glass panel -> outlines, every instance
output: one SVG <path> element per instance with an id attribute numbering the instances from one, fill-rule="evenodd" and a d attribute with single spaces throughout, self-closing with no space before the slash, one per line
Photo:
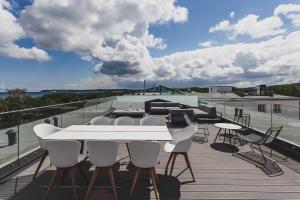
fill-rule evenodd
<path id="1" fill-rule="evenodd" d="M 250 114 L 250 126 L 262 132 L 266 132 L 271 126 L 271 104 L 265 101 L 261 100 L 249 100 L 243 102 L 244 113 L 246 114 Z"/>
<path id="2" fill-rule="evenodd" d="M 299 106 L 288 105 L 284 105 L 280 104 L 281 109 L 280 110 L 276 109 L 275 114 L 273 111 L 272 119 L 272 120 L 273 127 L 283 126 L 283 130 L 279 136 L 281 138 L 297 144 L 300 145 L 300 132 L 299 134 L 300 125 Z M 273 106 L 273 110 L 274 110 L 274 104 Z"/>
<path id="3" fill-rule="evenodd" d="M 17 140 L 18 140 L 17 135 L 18 128 L 17 124 L 18 118 L 18 113 L 8 113 L 6 114 L 1 114 L 0 117 L 0 128 L 1 126 L 0 135 L 0 169 L 5 163 L 9 163 L 14 161 L 17 160 L 18 155 Z M 10 142 L 12 142 L 10 145 L 9 142 L 7 132 L 12 129 L 15 133 L 14 135 L 12 132 L 12 136 L 9 137 L 16 137 L 10 139 L 16 139 Z"/>
<path id="4" fill-rule="evenodd" d="M 84 123 L 84 108 L 83 110 L 84 103 L 73 103 L 71 104 L 65 105 L 61 107 L 62 111 L 62 128 L 69 127 L 67 126 L 74 125 L 79 125 Z"/>

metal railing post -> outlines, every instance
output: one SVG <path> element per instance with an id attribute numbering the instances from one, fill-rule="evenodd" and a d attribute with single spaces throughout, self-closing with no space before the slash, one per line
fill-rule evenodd
<path id="1" fill-rule="evenodd" d="M 17 123 L 17 163 L 19 167 L 20 165 L 20 133 L 19 135 L 20 129 L 20 118 L 19 120 L 20 116 L 19 117 L 20 113 L 17 113 L 17 119 L 16 117 Z"/>
<path id="2" fill-rule="evenodd" d="M 82 124 L 84 124 L 85 120 L 85 116 L 84 109 L 85 103 L 83 103 L 82 110 Z"/>
<path id="3" fill-rule="evenodd" d="M 223 98 L 223 105 L 224 103 L 223 107 L 224 105 L 223 110 L 224 115 L 226 118 L 226 114 L 225 109 L 226 111 L 225 106 L 226 108 L 225 102 L 225 98 Z"/>
<path id="4" fill-rule="evenodd" d="M 271 103 L 271 129 L 273 126 L 273 103 Z"/>

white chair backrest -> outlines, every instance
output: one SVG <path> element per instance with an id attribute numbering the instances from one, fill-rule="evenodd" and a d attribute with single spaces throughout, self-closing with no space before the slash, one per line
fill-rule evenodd
<path id="1" fill-rule="evenodd" d="M 198 127 L 195 125 L 191 125 L 186 127 L 185 128 L 175 132 L 174 133 L 173 135 L 172 133 L 173 141 L 169 143 L 175 143 L 175 147 L 173 151 L 174 152 L 185 152 L 189 151 L 191 147 L 192 141 L 194 134 L 196 134 L 198 130 Z"/>
<path id="2" fill-rule="evenodd" d="M 147 116 L 143 118 L 140 120 L 140 125 L 155 126 L 160 126 L 161 124 L 160 118 L 155 116 Z"/>
<path id="3" fill-rule="evenodd" d="M 116 163 L 118 156 L 119 143 L 114 141 L 87 141 L 86 143 L 89 154 L 89 157 L 92 164 L 98 167 L 106 167 L 111 166 Z"/>
<path id="4" fill-rule="evenodd" d="M 62 130 L 62 129 L 57 127 L 50 124 L 42 123 L 44 124 L 39 124 L 33 127 L 34 132 L 38 138 L 39 144 L 42 149 L 47 150 L 47 149 L 44 143 L 45 143 L 45 140 L 43 138 L 58 131 Z"/>
<path id="5" fill-rule="evenodd" d="M 104 116 L 101 116 L 93 118 L 90 122 L 91 125 L 111 125 L 112 122 L 111 118 Z"/>
<path id="6" fill-rule="evenodd" d="M 76 141 L 66 141 L 50 140 L 45 142 L 45 144 L 47 148 L 49 153 L 49 157 L 52 164 L 57 167 L 62 168 L 70 167 L 75 166 L 78 162 L 78 156 L 80 152 L 81 144 L 80 142 Z"/>
<path id="7" fill-rule="evenodd" d="M 151 141 L 136 141 L 128 143 L 128 145 L 131 161 L 136 167 L 145 168 L 147 168 L 154 167 L 157 162 L 158 162 L 160 149 L 160 144 L 159 142 Z"/>
<path id="8" fill-rule="evenodd" d="M 115 119 L 114 124 L 115 125 L 134 125 L 134 119 L 130 117 L 124 116 L 125 117 L 120 117 Z"/>

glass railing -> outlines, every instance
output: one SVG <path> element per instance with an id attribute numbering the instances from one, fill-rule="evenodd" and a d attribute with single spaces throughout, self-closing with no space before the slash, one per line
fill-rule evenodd
<path id="1" fill-rule="evenodd" d="M 38 124 L 43 123 L 47 121 L 56 126 L 64 128 L 70 125 L 81 124 L 86 124 L 93 118 L 104 114 L 111 111 L 113 103 L 116 99 L 116 97 L 106 97 L 97 99 L 82 101 L 62 104 L 21 110 L 9 112 L 0 113 L 0 169 L 5 166 L 11 163 L 18 163 L 13 165 L 18 165 L 20 159 L 39 148 L 38 141 L 33 131 L 33 127 Z"/>
<path id="2" fill-rule="evenodd" d="M 217 111 L 222 113 L 224 117 L 230 120 L 234 119 L 235 112 L 235 108 L 243 109 L 243 114 L 250 114 L 251 118 L 251 127 L 259 131 L 264 132 L 270 127 L 274 127 L 283 126 L 283 130 L 278 138 L 280 138 L 290 143 L 300 146 L 300 114 L 299 99 L 293 98 L 289 99 L 287 98 L 283 99 L 269 98 L 257 98 L 241 99 L 233 98 L 235 99 L 213 98 L 200 98 L 198 103 L 207 103 L 216 107 Z"/>

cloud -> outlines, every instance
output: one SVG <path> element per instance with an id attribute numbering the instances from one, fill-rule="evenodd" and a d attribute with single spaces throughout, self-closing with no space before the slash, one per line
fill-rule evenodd
<path id="1" fill-rule="evenodd" d="M 199 49 L 175 53 L 161 57 L 153 58 L 149 52 L 149 48 L 167 49 L 167 40 L 156 36 L 150 32 L 150 26 L 160 26 L 170 23 L 182 23 L 187 21 L 188 9 L 177 5 L 175 0 L 154 1 L 142 0 L 119 1 L 91 0 L 87 1 L 77 0 L 36 0 L 22 10 L 18 19 L 9 12 L 9 4 L 4 0 L 0 0 L 1 7 L 0 14 L 0 25 L 10 26 L 8 30 L 0 30 L 0 53 L 12 57 L 44 60 L 49 59 L 48 54 L 40 48 L 57 50 L 77 53 L 81 58 L 94 64 L 94 76 L 85 78 L 73 83 L 66 84 L 64 88 L 81 89 L 112 88 L 119 87 L 141 87 L 144 79 L 151 85 L 163 84 L 171 86 L 182 86 L 220 84 L 235 84 L 244 85 L 264 82 L 269 83 L 300 80 L 296 75 L 300 75 L 300 31 L 299 10 L 298 5 L 290 4 L 281 5 L 275 8 L 271 16 L 263 18 L 251 13 L 237 20 L 234 12 L 230 13 L 230 20 L 223 20 L 210 28 L 208 32 L 225 32 L 230 40 L 245 36 L 256 40 L 247 42 L 220 44 L 210 40 L 199 43 Z M 23 38 L 30 38 L 38 47 L 26 48 L 19 47 L 16 42 Z M 291 21 L 295 29 L 288 30 L 285 18 Z"/>
<path id="2" fill-rule="evenodd" d="M 245 17 L 239 20 L 234 24 L 232 24 L 227 20 L 222 21 L 209 29 L 209 32 L 213 33 L 222 31 L 227 33 L 229 39 L 234 39 L 239 36 L 243 36 L 244 35 L 249 36 L 254 39 L 257 39 L 267 37 L 274 36 L 285 33 L 286 31 L 287 30 L 283 28 L 283 23 L 280 17 L 275 16 L 267 17 L 263 19 L 259 19 L 259 16 L 251 14 L 250 14 Z"/>
<path id="3" fill-rule="evenodd" d="M 125 61 L 105 61 L 100 69 L 100 72 L 104 74 L 111 75 L 120 75 L 118 76 L 128 75 L 133 76 L 140 73 L 140 72 L 138 69 L 138 67 L 139 63 L 132 63 Z"/>
<path id="4" fill-rule="evenodd" d="M 286 15 L 290 13 L 296 12 L 300 12 L 300 4 L 282 4 L 278 6 L 274 9 L 274 15 L 277 16 L 283 14 L 281 15 Z"/>
<path id="5" fill-rule="evenodd" d="M 29 48 L 20 47 L 20 46 L 16 44 L 16 41 L 25 37 L 25 33 L 23 29 L 20 25 L 16 17 L 10 12 L 11 6 L 9 2 L 5 0 L 1 0 L 0 3 L 0 27 L 2 27 L 0 30 L 0 55 L 2 55 L 14 58 L 29 59 L 40 60 L 38 61 L 48 60 L 49 58 L 48 53 L 43 50 L 39 49 L 35 47 Z"/>
<path id="6" fill-rule="evenodd" d="M 284 4 L 277 6 L 274 11 L 274 15 L 277 16 L 284 16 L 288 18 L 292 23 L 294 27 L 300 27 L 300 5 L 298 4 Z"/>
<path id="7" fill-rule="evenodd" d="M 197 45 L 200 47 L 208 48 L 209 47 L 216 46 L 218 43 L 212 40 L 207 40 L 209 41 L 201 42 Z"/>
<path id="8" fill-rule="evenodd" d="M 151 76 L 151 72 L 155 67 L 148 49 L 153 48 L 163 49 L 167 47 L 165 40 L 155 36 L 149 32 L 149 27 L 154 24 L 158 25 L 162 25 L 166 23 L 181 23 L 186 21 L 188 12 L 186 8 L 175 5 L 175 0 L 167 0 L 163 1 L 157 0 L 132 0 L 128 1 L 110 0 L 91 0 L 87 1 L 77 0 L 35 0 L 31 5 L 26 7 L 21 13 L 20 22 L 29 37 L 33 39 L 35 43 L 44 48 L 56 49 L 68 52 L 75 52 L 85 59 L 92 59 L 104 64 L 102 72 L 112 75 L 118 75 L 117 72 L 123 73 L 133 70 L 129 63 L 135 64 L 135 70 L 145 75 Z M 113 63 L 122 65 L 116 66 L 117 70 L 110 66 Z M 131 69 L 119 69 L 128 67 Z M 105 67 L 106 64 L 111 67 Z"/>
<path id="9" fill-rule="evenodd" d="M 260 82 L 271 83 L 282 82 L 296 74 L 300 75 L 300 59 L 299 55 L 300 49 L 300 31 L 295 31 L 285 36 L 278 36 L 261 42 L 245 43 L 239 43 L 189 51 L 181 52 L 155 59 L 154 60 L 159 69 L 163 69 L 170 73 L 159 73 L 157 80 L 163 81 L 173 79 L 177 80 L 179 86 L 181 81 L 186 82 L 195 83 L 195 80 L 201 79 L 201 83 L 211 84 L 212 83 L 218 83 L 235 84 L 239 82 L 251 82 L 254 84 Z"/>
<path id="10" fill-rule="evenodd" d="M 110 89 L 119 88 L 119 86 L 117 83 L 117 81 L 110 77 L 108 76 L 103 75 L 95 77 L 90 77 L 84 78 L 76 82 L 70 83 L 65 84 L 64 88 L 69 89 Z"/>

